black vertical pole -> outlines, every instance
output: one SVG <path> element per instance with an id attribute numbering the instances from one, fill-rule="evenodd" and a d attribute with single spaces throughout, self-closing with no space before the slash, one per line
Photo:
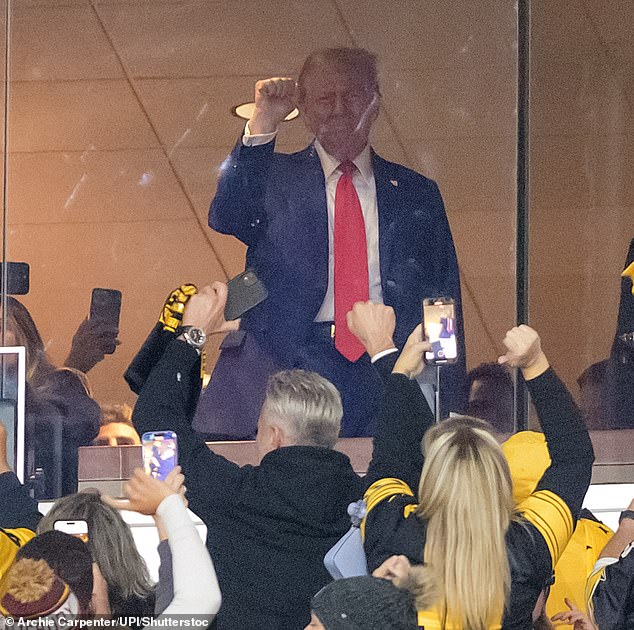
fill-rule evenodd
<path id="1" fill-rule="evenodd" d="M 529 180 L 530 173 L 529 152 L 530 84 L 530 0 L 518 0 L 518 44 L 517 109 L 517 202 L 516 243 L 516 324 L 528 323 L 529 311 Z M 528 426 L 528 394 L 521 379 L 516 379 L 515 396 L 515 425 L 517 430 L 525 430 Z"/>

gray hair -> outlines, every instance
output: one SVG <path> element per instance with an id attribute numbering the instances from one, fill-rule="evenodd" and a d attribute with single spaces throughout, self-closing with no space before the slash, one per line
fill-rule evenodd
<path id="1" fill-rule="evenodd" d="M 91 492 L 82 492 L 58 499 L 38 524 L 38 533 L 53 530 L 55 521 L 60 520 L 85 520 L 88 525 L 88 547 L 107 584 L 112 604 L 119 600 L 126 600 L 134 597 L 144 599 L 154 590 L 145 562 L 137 550 L 131 531 L 117 510 L 103 503 L 99 495 Z"/>
<path id="2" fill-rule="evenodd" d="M 282 422 L 289 438 L 295 445 L 316 446 L 332 449 L 337 441 L 341 426 L 343 411 L 340 393 L 332 383 L 316 373 L 303 370 L 286 370 L 272 375 L 268 382 L 264 407 Z"/>

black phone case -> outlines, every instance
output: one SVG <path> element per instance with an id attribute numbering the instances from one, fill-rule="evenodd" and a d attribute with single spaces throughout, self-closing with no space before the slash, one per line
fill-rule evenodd
<path id="1" fill-rule="evenodd" d="M 238 319 L 246 312 L 259 304 L 268 297 L 268 292 L 262 281 L 258 278 L 253 270 L 247 269 L 227 283 L 228 292 L 227 301 L 225 308 L 225 319 L 228 321 Z"/>
<path id="2" fill-rule="evenodd" d="M 120 291 L 112 289 L 94 288 L 92 292 L 90 308 L 90 319 L 99 319 L 112 324 L 118 328 L 120 317 L 122 295 Z"/>
<path id="3" fill-rule="evenodd" d="M 6 293 L 10 295 L 28 295 L 30 287 L 30 268 L 28 263 L 22 262 L 7 262 L 7 288 Z M 4 263 L 0 263 L 0 289 L 4 291 Z"/>

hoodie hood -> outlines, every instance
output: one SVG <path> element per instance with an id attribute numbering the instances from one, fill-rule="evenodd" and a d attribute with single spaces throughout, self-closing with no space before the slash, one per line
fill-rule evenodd
<path id="1" fill-rule="evenodd" d="M 291 446 L 278 449 L 267 454 L 257 469 L 257 473 L 252 480 L 257 486 L 248 493 L 251 499 L 249 511 L 264 519 L 273 518 L 289 533 L 321 537 L 338 536 L 350 526 L 350 519 L 347 513 L 347 505 L 360 498 L 362 486 L 360 477 L 353 471 L 349 458 L 338 451 L 319 447 L 301 446 Z M 252 499 L 261 496 L 262 502 Z"/>

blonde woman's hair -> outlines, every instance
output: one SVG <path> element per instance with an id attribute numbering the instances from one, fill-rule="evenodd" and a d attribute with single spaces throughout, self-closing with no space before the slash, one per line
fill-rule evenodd
<path id="1" fill-rule="evenodd" d="M 424 557 L 426 570 L 418 590 L 420 608 L 429 604 L 430 593 L 442 623 L 470 630 L 485 630 L 496 623 L 500 625 L 510 588 L 510 571 L 505 538 L 513 513 L 512 484 L 508 465 L 501 449 L 486 422 L 460 415 L 433 427 L 425 435 L 423 443 L 425 459 L 419 486 L 419 502 L 416 515 L 428 522 Z"/>
<path id="2" fill-rule="evenodd" d="M 296 369 L 275 373 L 269 379 L 264 403 L 264 407 L 276 417 L 277 421 L 283 424 L 294 445 L 317 446 L 332 449 L 336 444 L 340 430 L 343 411 L 340 394 L 333 384 L 323 377 L 313 372 Z"/>
<path id="3" fill-rule="evenodd" d="M 7 329 L 14 333 L 16 345 L 26 347 L 26 381 L 33 386 L 39 386 L 49 374 L 55 370 L 46 353 L 43 341 L 35 323 L 27 308 L 20 302 L 11 296 L 7 296 Z"/>

